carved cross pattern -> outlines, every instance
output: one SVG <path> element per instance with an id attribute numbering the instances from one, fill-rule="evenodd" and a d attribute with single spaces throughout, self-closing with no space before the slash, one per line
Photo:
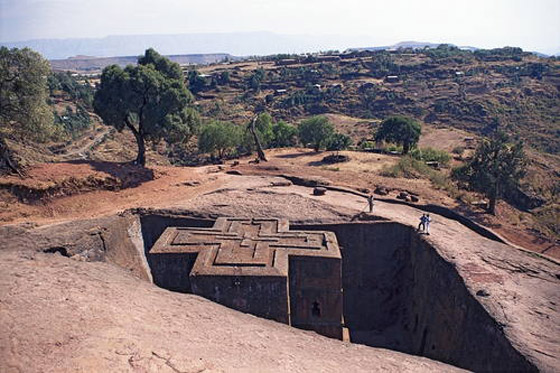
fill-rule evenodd
<path id="1" fill-rule="evenodd" d="M 287 254 L 313 255 L 313 253 L 329 256 L 338 254 L 338 248 L 331 245 L 336 243 L 336 239 L 327 232 L 305 232 L 289 231 L 289 226 L 287 220 L 279 219 L 252 219 L 218 218 L 213 228 L 192 228 L 186 227 L 168 228 L 152 249 L 150 253 L 206 253 L 197 262 L 196 266 L 199 270 L 214 266 L 280 268 L 283 272 L 287 264 L 277 262 L 287 260 Z"/>
<path id="2" fill-rule="evenodd" d="M 290 231 L 288 221 L 283 219 L 218 218 L 212 228 L 182 227 L 168 227 L 150 250 L 148 258 L 155 283 L 167 289 L 196 294 L 238 310 L 318 332 L 331 337 L 342 338 L 342 310 L 341 255 L 334 232 L 325 231 Z"/>

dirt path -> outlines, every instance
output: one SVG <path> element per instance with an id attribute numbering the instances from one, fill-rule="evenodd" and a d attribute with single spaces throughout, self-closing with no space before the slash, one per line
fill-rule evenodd
<path id="1" fill-rule="evenodd" d="M 61 157 L 61 160 L 68 161 L 68 160 L 85 159 L 85 154 L 87 151 L 103 142 L 106 136 L 114 130 L 112 127 L 102 126 L 100 130 L 95 132 L 92 136 L 86 138 L 86 140 L 80 144 L 78 146 L 74 145 L 66 150 Z"/>

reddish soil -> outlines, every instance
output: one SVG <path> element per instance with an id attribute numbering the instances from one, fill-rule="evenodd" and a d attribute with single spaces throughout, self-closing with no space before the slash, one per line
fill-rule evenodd
<path id="1" fill-rule="evenodd" d="M 29 170 L 28 178 L 6 177 L 0 178 L 0 224 L 20 222 L 31 222 L 44 223 L 79 218 L 103 216 L 134 207 L 179 207 L 186 201 L 218 188 L 223 184 L 225 176 L 222 171 L 234 169 L 245 175 L 293 175 L 303 177 L 317 177 L 328 180 L 333 184 L 355 188 L 372 190 L 382 185 L 391 191 L 389 197 L 394 197 L 400 191 L 407 191 L 420 195 L 420 203 L 441 205 L 458 211 L 489 227 L 513 243 L 532 251 L 542 253 L 555 258 L 560 258 L 560 244 L 550 240 L 527 228 L 521 222 L 513 224 L 511 218 L 516 212 L 507 204 L 499 203 L 496 216 L 489 215 L 471 206 L 460 205 L 443 191 L 434 189 L 427 180 L 382 177 L 377 174 L 380 168 L 398 161 L 397 157 L 367 153 L 347 153 L 353 160 L 347 163 L 325 165 L 321 161 L 328 152 L 315 153 L 305 149 L 281 149 L 267 152 L 269 163 L 251 164 L 248 159 L 243 159 L 232 169 L 231 164 L 222 166 L 185 167 L 154 166 L 149 169 L 142 169 L 129 164 L 79 161 L 53 164 L 43 164 Z M 28 201 L 12 191 L 15 184 L 25 190 L 42 191 L 54 187 L 55 193 L 45 193 L 45 198 Z"/>
<path id="2" fill-rule="evenodd" d="M 12 176 L 0 178 L 0 222 L 5 223 L 27 222 L 46 223 L 64 220 L 101 216 L 136 207 L 161 207 L 172 205 L 174 200 L 189 199 L 208 189 L 211 184 L 214 189 L 218 184 L 216 176 L 205 173 L 218 170 L 214 167 L 200 168 L 182 168 L 158 166 L 148 169 L 126 164 L 95 162 L 73 162 L 71 163 L 43 164 L 29 170 L 27 179 L 21 179 Z M 31 203 L 12 192 L 14 185 L 19 185 L 23 191 L 41 190 L 58 185 L 62 187 L 58 194 Z M 86 181 L 99 180 L 99 187 L 94 189 Z M 68 180 L 76 181 L 69 186 Z"/>

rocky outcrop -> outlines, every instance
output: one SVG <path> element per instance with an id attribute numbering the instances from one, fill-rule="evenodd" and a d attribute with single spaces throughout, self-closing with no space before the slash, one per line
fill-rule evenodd
<path id="1" fill-rule="evenodd" d="M 328 340 L 299 340 L 302 331 L 291 331 L 283 337 L 254 318 L 237 320 L 236 313 L 189 295 L 175 295 L 153 286 L 145 255 L 167 226 L 209 227 L 214 222 L 201 212 L 170 210 L 163 211 L 139 209 L 116 216 L 37 227 L 30 224 L 0 227 L 0 281 L 3 309 L 0 322 L 0 346 L 12 346 L 0 351 L 9 367 L 25 362 L 44 370 L 52 360 L 60 367 L 85 367 L 85 361 L 116 371 L 129 364 L 147 369 L 150 360 L 169 362 L 186 358 L 184 351 L 198 350 L 207 363 L 206 368 L 223 368 L 225 360 L 242 370 L 250 362 L 267 365 L 277 353 L 296 354 L 311 368 L 310 362 L 319 363 L 311 354 L 322 356 L 322 366 L 332 371 L 367 370 L 373 366 L 391 369 L 442 370 L 428 360 L 356 346 L 343 348 L 349 355 L 340 355 L 337 347 Z M 316 224 L 303 213 L 294 229 L 335 231 L 342 251 L 345 323 L 353 342 L 427 357 L 476 371 L 557 371 L 560 366 L 557 354 L 558 345 L 560 265 L 479 236 L 456 222 L 436 217 L 437 234 L 430 237 L 417 235 L 413 228 L 405 224 L 384 221 L 350 224 Z M 269 355 L 238 360 L 230 353 L 234 351 L 244 353 L 242 346 L 261 334 L 282 342 L 280 346 L 259 340 L 270 348 Z M 218 352 L 210 345 L 222 339 L 205 328 L 209 314 L 227 324 L 227 356 Z M 53 340 L 68 346 L 64 353 L 39 349 Z M 292 195 L 274 197 L 278 206 L 286 206 L 288 201 L 301 201 Z M 287 338 L 305 348 L 286 351 Z M 274 365 L 287 370 L 294 367 L 286 359 Z M 256 212 L 249 199 L 240 213 Z M 316 349 L 327 344 L 331 346 L 326 356 Z M 113 348 L 126 354 L 111 360 Z M 67 325 L 75 317 L 81 321 L 73 326 Z M 211 328 L 225 328 L 221 321 Z M 110 263 L 124 268 L 132 277 Z M 247 333 L 235 333 L 248 327 Z M 399 210 L 410 207 L 395 205 Z M 152 352 L 165 359 L 155 358 Z M 156 346 L 164 346 L 164 353 Z"/>

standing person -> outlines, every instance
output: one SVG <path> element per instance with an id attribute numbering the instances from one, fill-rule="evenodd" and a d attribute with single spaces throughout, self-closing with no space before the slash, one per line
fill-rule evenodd
<path id="1" fill-rule="evenodd" d="M 419 220 L 420 220 L 420 222 L 418 226 L 417 230 L 419 233 L 422 229 L 422 232 L 424 232 L 426 228 L 426 214 L 422 214 L 422 215 Z"/>
<path id="2" fill-rule="evenodd" d="M 372 213 L 374 205 L 374 198 L 373 194 L 369 194 L 367 200 L 368 198 L 369 213 Z"/>
<path id="3" fill-rule="evenodd" d="M 427 235 L 430 235 L 429 230 L 430 224 L 432 220 L 429 214 L 426 214 L 425 223 L 425 230 Z"/>

